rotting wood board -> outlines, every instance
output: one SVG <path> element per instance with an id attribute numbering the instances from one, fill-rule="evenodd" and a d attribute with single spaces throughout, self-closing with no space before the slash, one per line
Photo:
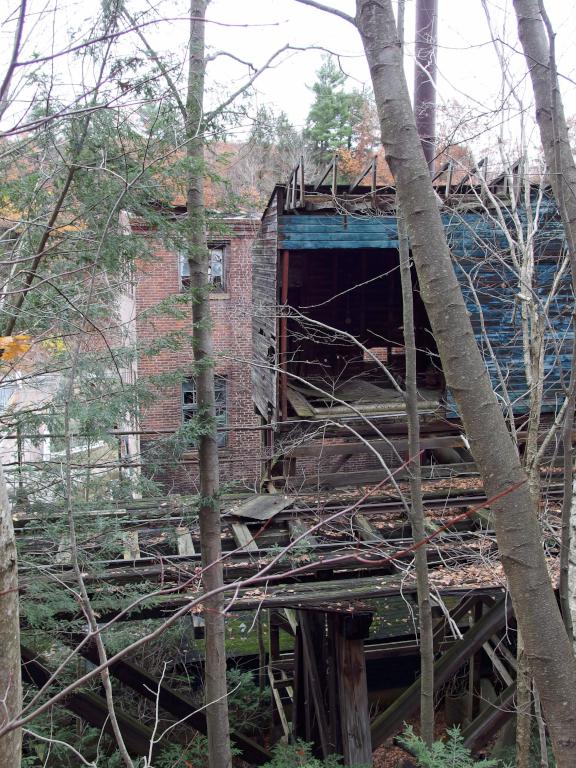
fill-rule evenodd
<path id="1" fill-rule="evenodd" d="M 280 512 L 284 510 L 294 502 L 294 497 L 283 495 L 259 494 L 236 506 L 229 508 L 228 512 L 237 517 L 245 518 L 262 521 L 270 519 Z"/>

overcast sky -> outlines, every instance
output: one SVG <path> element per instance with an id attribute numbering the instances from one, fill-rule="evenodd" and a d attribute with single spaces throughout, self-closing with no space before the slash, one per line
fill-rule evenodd
<path id="1" fill-rule="evenodd" d="M 350 84 L 360 87 L 369 81 L 359 37 L 354 28 L 343 20 L 302 5 L 294 0 L 211 0 L 207 17 L 225 25 L 207 24 L 207 40 L 212 49 L 230 52 L 258 67 L 276 50 L 288 43 L 299 47 L 322 46 L 340 55 L 343 68 L 351 77 Z M 439 102 L 451 99 L 469 103 L 480 112 L 497 104 L 501 85 L 498 66 L 481 0 L 439 0 Z M 310 87 L 322 58 L 319 50 L 290 54 L 257 81 L 256 101 L 286 112 L 294 124 L 303 126 L 311 101 Z M 88 27 L 99 6 L 99 0 L 29 0 L 27 53 L 36 52 L 45 53 L 66 46 L 68 30 Z M 576 61 L 573 42 L 576 38 L 576 0 L 545 0 L 557 34 L 557 47 L 563 94 L 568 115 L 576 113 L 576 85 Z M 506 41 L 515 80 L 523 85 L 527 102 L 531 95 L 522 58 L 515 50 L 519 48 L 511 0 L 485 0 L 496 28 Z M 184 62 L 188 24 L 183 19 L 159 23 L 157 29 L 146 28 L 158 49 L 181 55 Z M 209 66 L 209 82 L 221 91 L 232 88 L 244 80 L 247 69 L 236 61 L 222 57 Z M 128 0 L 127 6 L 134 11 L 145 10 L 159 18 L 186 16 L 187 0 Z M 0 35 L 0 63 L 8 54 L 13 23 L 5 23 L 17 6 L 17 0 L 0 0 L 0 13 L 6 8 Z M 410 58 L 410 44 L 414 34 L 414 0 L 406 0 L 407 73 L 410 83 L 413 76 Z M 62 81 L 72 83 L 80 78 L 73 65 L 60 59 L 57 64 Z M 328 4 L 354 14 L 355 0 L 325 0 Z M 40 11 L 50 6 L 57 8 L 57 15 L 40 17 Z M 137 44 L 135 40 L 124 43 L 128 48 Z M 34 28 L 34 20 L 44 19 Z"/>
<path id="2" fill-rule="evenodd" d="M 326 47 L 342 55 L 342 65 L 361 85 L 369 81 L 359 37 L 354 28 L 343 20 L 289 0 L 213 0 L 209 12 L 211 18 L 232 23 L 268 24 L 272 26 L 244 30 L 209 26 L 208 39 L 218 49 L 233 50 L 239 55 L 256 63 L 265 59 L 266 55 L 287 42 L 298 46 L 316 45 Z M 499 71 L 481 0 L 439 0 L 439 99 L 472 99 L 480 106 L 492 105 L 497 98 L 500 86 Z M 320 52 L 293 54 L 288 62 L 262 77 L 258 84 L 259 97 L 263 103 L 274 103 L 289 114 L 293 121 L 302 125 L 312 97 L 306 86 L 312 83 L 320 62 Z M 573 53 L 576 36 L 576 0 L 547 0 L 546 5 L 556 30 L 559 68 L 563 74 L 576 79 L 576 58 Z M 496 27 L 513 47 L 518 45 L 516 29 L 511 0 L 486 0 Z M 233 72 L 230 63 L 223 61 L 212 66 L 212 76 L 223 82 Z M 407 0 L 406 40 L 411 43 L 414 33 L 414 0 Z M 569 111 L 576 111 L 576 87 L 564 80 L 563 92 Z M 328 4 L 354 14 L 354 0 L 333 0 Z M 523 76 L 524 64 L 510 47 L 509 54 L 516 60 L 515 67 L 518 79 Z M 407 62 L 407 75 L 412 78 L 411 62 Z"/>

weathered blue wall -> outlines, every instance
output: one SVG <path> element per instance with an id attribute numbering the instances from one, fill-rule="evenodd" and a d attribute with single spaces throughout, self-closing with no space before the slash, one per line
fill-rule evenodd
<path id="1" fill-rule="evenodd" d="M 478 342 L 486 360 L 495 391 L 504 404 L 506 394 L 512 400 L 516 414 L 527 409 L 527 385 L 524 373 L 520 315 L 521 305 L 519 280 L 512 263 L 507 238 L 495 218 L 477 212 L 464 214 L 447 212 L 443 216 L 447 237 L 454 258 L 455 266 Z M 303 214 L 279 217 L 279 249 L 293 250 L 381 248 L 398 248 L 396 219 L 392 217 L 371 217 Z M 545 383 L 544 410 L 555 410 L 561 403 L 569 376 L 572 339 L 570 319 L 573 308 L 573 299 L 568 271 L 565 271 L 556 297 L 551 301 L 545 344 Z M 536 264 L 534 282 L 536 295 L 543 304 L 549 293 L 560 264 L 563 244 L 561 227 L 552 202 L 544 199 L 538 206 L 537 215 L 539 228 L 535 239 Z M 454 403 L 449 394 L 448 401 L 449 413 L 455 416 Z M 527 216 L 520 214 L 520 221 L 525 224 Z"/>

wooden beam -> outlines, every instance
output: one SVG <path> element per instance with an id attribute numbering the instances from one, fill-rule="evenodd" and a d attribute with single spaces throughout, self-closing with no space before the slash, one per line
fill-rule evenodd
<path id="1" fill-rule="evenodd" d="M 337 185 L 338 167 L 338 156 L 334 154 L 334 158 L 332 172 L 332 180 L 331 187 L 332 197 L 336 197 L 338 189 Z"/>
<path id="2" fill-rule="evenodd" d="M 123 540 L 124 544 L 123 557 L 126 560 L 138 560 L 141 556 L 139 541 L 138 531 L 134 530 L 130 530 L 124 533 Z"/>
<path id="3" fill-rule="evenodd" d="M 60 565 L 71 565 L 71 548 L 70 537 L 64 534 L 60 539 L 57 552 L 55 558 L 55 562 Z"/>
<path id="4" fill-rule="evenodd" d="M 302 645 L 304 660 L 304 669 L 307 680 L 309 693 L 312 700 L 316 718 L 316 722 L 323 756 L 327 758 L 330 753 L 328 721 L 323 694 L 324 690 L 317 662 L 314 645 L 319 639 L 316 632 L 312 636 L 312 630 L 310 624 L 311 617 L 305 612 L 299 612 L 299 624 L 302 635 Z M 312 714 L 308 711 L 308 715 Z"/>
<path id="5" fill-rule="evenodd" d="M 77 715 L 89 724 L 98 729 L 102 729 L 113 738 L 107 703 L 103 697 L 94 693 L 74 692 L 67 696 L 62 704 L 65 708 Z M 116 712 L 119 727 L 129 753 L 133 756 L 148 756 L 152 736 L 152 731 L 137 720 L 118 708 Z M 51 674 L 41 661 L 39 654 L 29 648 L 22 646 L 21 651 L 23 678 L 34 684 L 38 689 L 44 687 L 49 681 Z M 162 750 L 156 744 L 155 756 Z"/>
<path id="6" fill-rule="evenodd" d="M 298 417 L 305 418 L 314 417 L 314 412 L 303 394 L 288 386 L 287 391 L 287 396 L 288 400 Z M 291 451 L 286 455 L 293 455 L 295 454 Z"/>
<path id="7" fill-rule="evenodd" d="M 281 695 L 278 689 L 278 684 L 274 677 L 274 673 L 269 664 L 268 666 L 268 675 L 274 701 L 276 705 L 276 708 L 285 737 L 288 738 L 290 734 L 290 729 L 282 701 Z"/>
<path id="8" fill-rule="evenodd" d="M 288 365 L 288 343 L 287 318 L 284 311 L 279 320 L 280 330 L 280 357 L 279 361 L 281 370 L 280 375 L 280 407 L 282 421 L 287 419 L 287 411 L 288 399 L 287 395 L 288 383 L 287 371 Z M 282 250 L 281 273 L 281 303 L 283 308 L 286 308 L 288 300 L 289 260 L 289 250 Z"/>
<path id="9" fill-rule="evenodd" d="M 467 659 L 471 657 L 488 639 L 505 626 L 512 615 L 511 600 L 502 597 L 472 628 L 467 631 L 462 640 L 455 643 L 434 665 L 434 686 L 436 690 L 453 676 Z M 418 679 L 398 697 L 395 702 L 373 720 L 371 728 L 373 749 L 375 749 L 396 732 L 402 725 L 419 708 L 420 692 L 420 680 Z"/>
<path id="10" fill-rule="evenodd" d="M 288 526 L 290 533 L 291 539 L 294 540 L 306 533 L 308 529 L 304 523 L 299 519 L 293 518 L 288 521 Z M 310 545 L 312 546 L 318 543 L 317 539 L 314 535 L 310 534 L 300 540 L 299 544 L 296 546 L 305 546 Z"/>
<path id="11" fill-rule="evenodd" d="M 349 186 L 348 193 L 352 193 L 360 183 L 366 176 L 374 167 L 374 157 L 363 169 L 353 181 Z"/>
<path id="12" fill-rule="evenodd" d="M 372 617 L 370 614 L 368 625 L 364 616 L 336 616 L 333 625 L 335 629 L 336 669 L 338 683 L 340 723 L 345 766 L 366 766 L 372 762 L 372 753 L 364 644 L 364 640 Z"/>
<path id="13" fill-rule="evenodd" d="M 297 486 L 300 488 L 308 488 L 318 486 L 324 488 L 334 488 L 346 486 L 355 486 L 380 482 L 388 476 L 383 468 L 376 470 L 370 470 L 351 472 L 327 473 L 318 475 L 314 473 L 310 477 L 286 478 L 286 481 L 289 486 Z M 401 475 L 396 475 L 397 479 Z"/>
<path id="14" fill-rule="evenodd" d="M 377 541 L 383 538 L 367 519 L 363 514 L 355 514 L 353 526 L 355 531 L 361 540 L 366 541 Z"/>
<path id="15" fill-rule="evenodd" d="M 195 550 L 192 538 L 188 528 L 184 526 L 179 526 L 176 528 L 177 544 L 177 551 L 180 556 L 189 556 L 195 554 Z"/>
<path id="16" fill-rule="evenodd" d="M 198 710 L 197 705 L 165 684 L 159 685 L 159 681 L 142 668 L 134 664 L 121 660 L 110 665 L 110 674 L 122 683 L 126 685 L 147 700 L 154 702 L 158 700 L 160 707 L 176 717 L 186 726 L 206 734 L 206 720 L 204 712 Z M 230 733 L 232 741 L 246 761 L 255 765 L 263 765 L 272 759 L 270 753 L 250 738 L 234 731 Z M 98 663 L 97 650 L 93 644 L 85 644 L 79 651 L 80 655 L 86 658 L 94 664 Z"/>
<path id="17" fill-rule="evenodd" d="M 332 159 L 325 168 L 323 174 L 313 188 L 316 193 L 322 185 L 322 184 L 333 169 L 334 165 L 336 161 L 336 155 L 334 155 Z"/>
<path id="18" fill-rule="evenodd" d="M 292 448 L 287 449 L 286 454 L 296 458 L 315 457 L 324 457 L 345 454 L 355 455 L 369 453 L 376 451 L 380 453 L 394 450 L 399 453 L 408 451 L 408 439 L 392 439 L 390 440 L 375 440 L 366 442 L 347 442 L 322 444 L 318 440 L 319 444 L 297 445 Z M 421 450 L 439 448 L 454 448 L 463 447 L 463 443 L 459 435 L 429 437 L 421 438 Z"/>
<path id="19" fill-rule="evenodd" d="M 509 687 L 514 682 L 512 677 L 500 659 L 489 641 L 488 641 L 481 646 L 488 656 L 493 666 L 498 673 L 505 684 Z"/>
<path id="20" fill-rule="evenodd" d="M 258 552 L 259 550 L 257 543 L 254 540 L 246 524 L 242 522 L 232 522 L 231 525 L 232 530 L 235 541 L 239 549 L 248 552 Z"/>
<path id="21" fill-rule="evenodd" d="M 299 174 L 298 172 L 299 179 L 299 204 L 301 208 L 305 208 L 305 201 L 306 203 L 305 194 L 305 185 L 304 162 L 304 158 L 305 157 L 301 156 L 299 166 Z"/>
<path id="22" fill-rule="evenodd" d="M 465 747 L 473 751 L 477 750 L 491 738 L 515 713 L 514 699 L 516 691 L 515 681 L 503 691 L 493 703 L 488 704 L 474 720 L 462 730 Z"/>

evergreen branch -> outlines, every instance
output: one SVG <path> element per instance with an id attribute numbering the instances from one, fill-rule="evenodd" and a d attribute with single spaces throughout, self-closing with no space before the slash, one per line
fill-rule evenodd
<path id="1" fill-rule="evenodd" d="M 141 26 L 137 25 L 134 19 L 125 8 L 123 14 L 133 26 L 134 30 L 142 42 L 153 62 L 157 65 L 169 88 L 185 121 L 186 118 L 186 109 L 175 83 L 167 69 L 155 50 L 154 50 L 141 30 Z"/>

